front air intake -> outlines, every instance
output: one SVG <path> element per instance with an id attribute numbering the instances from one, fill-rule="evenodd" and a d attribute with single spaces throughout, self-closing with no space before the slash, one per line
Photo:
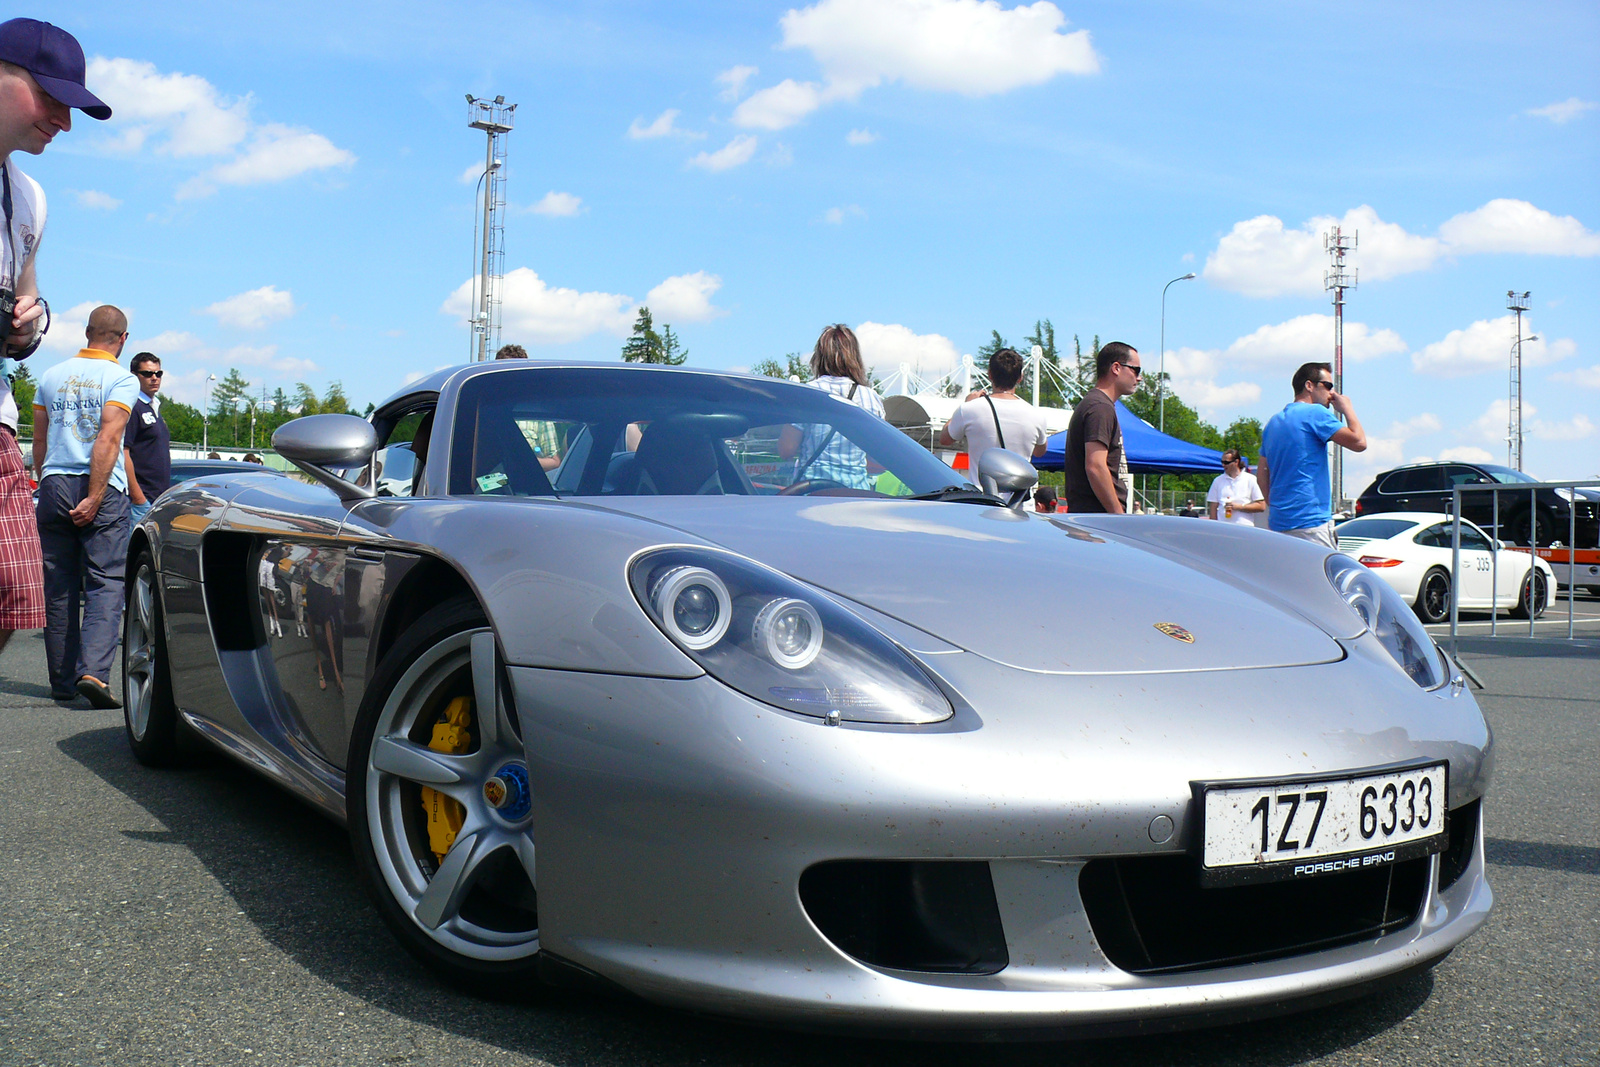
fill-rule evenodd
<path id="1" fill-rule="evenodd" d="M 982 861 L 879 861 L 853 860 L 823 862 L 804 871 L 799 882 L 800 899 L 809 917 L 827 939 L 844 952 L 866 964 L 889 969 L 958 974 L 993 974 L 1005 968 L 1009 960 L 988 864 Z"/>

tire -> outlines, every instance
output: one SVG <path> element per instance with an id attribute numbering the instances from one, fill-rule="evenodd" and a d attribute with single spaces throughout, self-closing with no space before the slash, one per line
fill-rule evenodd
<path id="1" fill-rule="evenodd" d="M 1510 612 L 1512 617 L 1521 619 L 1538 618 L 1544 614 L 1549 602 L 1549 581 L 1542 571 L 1532 567 L 1529 573 L 1524 577 L 1517 605 Z"/>
<path id="2" fill-rule="evenodd" d="M 1449 573 L 1443 568 L 1433 568 L 1426 573 L 1421 581 L 1414 609 L 1421 621 L 1428 624 L 1437 624 L 1449 620 L 1452 593 Z"/>
<path id="3" fill-rule="evenodd" d="M 1501 539 L 1512 544 L 1524 545 L 1530 529 L 1529 515 L 1527 511 L 1518 511 L 1513 517 L 1503 520 Z M 1552 514 L 1541 507 L 1536 510 L 1533 522 L 1533 531 L 1537 546 L 1550 546 L 1558 536 L 1556 520 Z M 1565 527 L 1561 528 L 1564 536 Z"/>
<path id="4" fill-rule="evenodd" d="M 532 814 L 525 759 L 492 629 L 477 603 L 462 597 L 428 611 L 405 631 L 381 662 L 363 700 L 349 750 L 347 804 L 349 830 L 359 866 L 383 920 L 410 953 L 449 982 L 483 995 L 507 996 L 531 985 L 539 950 Z M 453 700 L 470 699 L 468 736 L 461 754 L 442 753 L 428 747 Z M 433 851 L 427 803 L 437 812 L 453 801 L 463 820 L 442 858 Z M 494 808 L 484 794 L 493 777 L 501 788 L 501 808 Z M 492 698 L 498 709 L 488 728 L 477 710 Z"/>
<path id="5" fill-rule="evenodd" d="M 189 750 L 183 743 L 184 728 L 173 697 L 156 569 L 149 549 L 143 549 L 134 561 L 126 591 L 122 647 L 122 677 L 125 728 L 131 750 L 138 761 L 149 766 L 171 766 L 180 763 Z"/>

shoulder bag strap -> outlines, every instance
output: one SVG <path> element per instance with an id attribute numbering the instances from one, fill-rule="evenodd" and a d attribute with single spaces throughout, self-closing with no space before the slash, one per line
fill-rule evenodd
<path id="1" fill-rule="evenodd" d="M 1000 448 L 1006 447 L 1002 429 L 992 397 L 986 392 L 984 398 L 990 406 Z"/>

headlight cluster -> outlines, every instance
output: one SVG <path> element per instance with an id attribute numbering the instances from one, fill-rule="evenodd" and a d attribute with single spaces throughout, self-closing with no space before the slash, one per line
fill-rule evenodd
<path id="1" fill-rule="evenodd" d="M 674 548 L 647 553 L 634 561 L 629 578 L 641 605 L 667 636 L 712 676 L 753 698 L 789 711 L 834 721 L 910 724 L 939 722 L 954 714 L 949 701 L 907 653 L 863 620 L 828 597 L 784 575 L 741 558 L 706 549 Z"/>
<path id="2" fill-rule="evenodd" d="M 1401 668 L 1422 688 L 1433 689 L 1443 685 L 1450 677 L 1441 655 L 1410 607 L 1386 581 L 1370 572 L 1364 565 L 1343 554 L 1333 554 L 1327 558 L 1326 573 L 1331 583 Z"/>

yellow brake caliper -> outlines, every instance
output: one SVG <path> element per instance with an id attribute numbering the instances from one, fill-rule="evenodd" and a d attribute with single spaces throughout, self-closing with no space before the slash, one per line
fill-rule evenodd
<path id="1" fill-rule="evenodd" d="M 465 810 L 461 803 L 433 788 L 424 786 L 420 791 L 422 803 L 426 814 L 430 845 L 437 861 L 442 863 L 464 822 Z M 428 748 L 441 753 L 457 755 L 465 753 L 471 745 L 471 697 L 454 698 L 447 707 L 442 720 L 434 725 Z"/>

